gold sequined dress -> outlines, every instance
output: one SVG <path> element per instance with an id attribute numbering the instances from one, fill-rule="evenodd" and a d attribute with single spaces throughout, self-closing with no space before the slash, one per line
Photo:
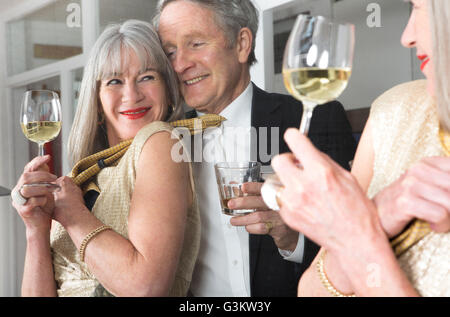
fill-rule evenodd
<path id="1" fill-rule="evenodd" d="M 371 108 L 372 135 L 375 154 L 373 176 L 367 195 L 371 198 L 382 189 L 396 180 L 408 169 L 422 158 L 434 156 L 444 156 L 444 152 L 439 141 L 439 124 L 434 100 L 426 93 L 426 80 L 420 80 L 399 85 L 386 92 L 375 101 Z M 450 296 L 450 233 L 439 234 L 432 232 L 414 245 L 398 258 L 400 265 L 418 292 L 423 296 Z"/>
<path id="2" fill-rule="evenodd" d="M 107 167 L 101 170 L 97 177 L 97 183 L 101 191 L 92 209 L 93 214 L 105 224 L 110 226 L 118 233 L 128 239 L 128 219 L 130 204 L 136 178 L 138 160 L 142 149 L 147 139 L 157 132 L 166 131 L 170 132 L 173 128 L 166 122 L 152 122 L 140 130 L 127 151 L 116 166 Z M 101 287 L 99 282 L 89 270 L 86 264 L 80 261 L 78 251 L 67 232 L 60 224 L 56 223 L 52 228 L 51 237 L 51 244 L 56 283 L 58 296 L 95 296 L 107 293 L 98 291 Z M 186 296 L 190 283 L 194 266 L 198 253 L 200 241 L 200 219 L 194 187 L 191 167 L 189 167 L 191 184 L 193 192 L 193 203 L 188 212 L 183 247 L 176 273 L 175 281 L 168 296 Z"/>

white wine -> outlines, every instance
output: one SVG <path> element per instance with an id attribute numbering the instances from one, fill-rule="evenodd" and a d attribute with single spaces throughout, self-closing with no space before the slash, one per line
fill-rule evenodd
<path id="1" fill-rule="evenodd" d="M 21 123 L 22 130 L 25 136 L 31 141 L 38 143 L 45 143 L 53 140 L 57 137 L 60 132 L 61 128 L 61 121 L 36 121 L 34 122 L 30 122 L 26 124 Z"/>
<path id="2" fill-rule="evenodd" d="M 306 101 L 310 101 L 318 104 L 322 104 L 336 99 L 343 91 L 346 87 L 351 74 L 351 68 L 332 68 L 322 69 L 320 68 L 306 67 L 289 70 L 283 70 L 284 83 L 289 93 L 299 100 Z"/>

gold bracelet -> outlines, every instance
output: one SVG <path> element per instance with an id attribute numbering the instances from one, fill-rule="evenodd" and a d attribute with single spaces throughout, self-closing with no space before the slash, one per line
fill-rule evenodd
<path id="1" fill-rule="evenodd" d="M 102 231 L 112 229 L 111 227 L 106 225 L 102 225 L 89 233 L 83 240 L 80 246 L 79 253 L 81 261 L 84 262 L 85 252 L 86 247 L 87 245 L 90 241 L 93 238 Z"/>
<path id="2" fill-rule="evenodd" d="M 325 271 L 324 270 L 324 259 L 326 254 L 326 250 L 324 250 L 320 256 L 319 256 L 317 264 L 317 270 L 319 275 L 320 281 L 321 279 L 322 284 L 332 296 L 337 297 L 355 297 L 355 294 L 344 294 L 337 290 L 331 283 L 326 275 Z"/>

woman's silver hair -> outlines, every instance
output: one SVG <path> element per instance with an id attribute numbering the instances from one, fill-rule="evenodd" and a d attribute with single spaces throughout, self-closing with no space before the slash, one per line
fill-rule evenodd
<path id="1" fill-rule="evenodd" d="M 174 108 L 165 121 L 171 121 L 181 118 L 184 113 L 176 74 L 173 69 L 161 46 L 159 38 L 154 28 L 150 23 L 136 20 L 129 20 L 121 24 L 116 24 L 108 26 L 99 37 L 91 51 L 83 76 L 77 108 L 68 143 L 69 159 L 72 166 L 81 159 L 96 152 L 109 147 L 106 134 L 106 128 L 104 124 L 99 124 L 100 118 L 99 113 L 102 107 L 99 100 L 99 92 L 100 82 L 113 74 L 122 74 L 127 67 L 129 53 L 133 51 L 139 60 L 142 72 L 149 68 L 155 68 L 164 80 L 167 99 L 167 105 L 169 109 Z"/>
<path id="2" fill-rule="evenodd" d="M 433 58 L 435 77 L 435 92 L 439 117 L 441 126 L 448 132 L 450 132 L 450 76 L 449 72 L 450 68 L 450 46 L 449 42 L 450 38 L 450 1 L 446 0 L 429 0 L 430 15 L 430 19 L 433 41 Z"/>
<path id="3" fill-rule="evenodd" d="M 252 49 L 248 59 L 248 65 L 252 65 L 256 62 L 255 49 L 255 41 L 259 23 L 257 10 L 250 0 L 159 0 L 157 7 L 156 14 L 153 20 L 155 27 L 159 28 L 159 21 L 162 10 L 170 3 L 178 1 L 188 1 L 202 6 L 214 12 L 217 24 L 223 30 L 228 42 L 229 47 L 235 47 L 238 35 L 240 30 L 245 27 L 249 28 L 252 34 L 253 39 L 252 44 Z"/>

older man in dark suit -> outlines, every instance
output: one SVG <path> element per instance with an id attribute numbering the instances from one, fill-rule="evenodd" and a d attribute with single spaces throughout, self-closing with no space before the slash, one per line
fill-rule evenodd
<path id="1" fill-rule="evenodd" d="M 216 136 L 204 133 L 203 143 L 234 140 L 241 159 L 261 161 L 265 165 L 270 165 L 270 156 L 289 151 L 282 137 L 287 128 L 299 126 L 302 113 L 302 104 L 289 96 L 264 92 L 251 83 L 249 67 L 256 61 L 254 53 L 254 41 L 258 24 L 257 12 L 250 0 L 160 0 L 155 21 L 165 51 L 178 75 L 183 96 L 187 104 L 195 109 L 190 116 L 208 113 L 219 114 L 227 119 L 222 126 L 223 135 L 219 141 Z M 231 218 L 222 214 L 216 184 L 213 161 L 194 163 L 196 187 L 202 220 L 202 236 L 200 252 L 190 289 L 194 296 L 295 296 L 298 280 L 304 270 L 308 267 L 318 250 L 317 246 L 301 234 L 290 229 L 275 211 L 269 210 L 260 197 L 261 184 L 255 184 L 247 191 L 255 196 L 231 200 L 228 206 L 232 209 L 257 208 L 257 211 L 248 215 Z M 315 145 L 346 168 L 354 155 L 355 143 L 342 105 L 336 101 L 317 107 L 314 113 L 309 134 Z M 236 140 L 229 131 L 235 131 L 240 127 L 257 133 L 240 133 Z M 229 153 L 225 150 L 223 159 L 230 161 Z M 265 154 L 270 150 L 269 160 Z"/>

